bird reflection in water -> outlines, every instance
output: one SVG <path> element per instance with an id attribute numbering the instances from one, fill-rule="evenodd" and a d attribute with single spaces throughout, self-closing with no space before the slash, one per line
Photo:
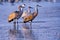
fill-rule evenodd
<path id="1" fill-rule="evenodd" d="M 12 40 L 35 40 L 34 37 L 33 33 L 32 35 L 32 30 L 31 30 L 29 25 L 27 24 L 23 25 L 25 24 L 23 23 L 22 29 L 17 31 L 17 32 L 14 30 L 10 30 L 10 34 L 9 37 L 10 35 L 9 39 Z"/>
<path id="2" fill-rule="evenodd" d="M 11 29 L 9 31 L 9 40 L 16 40 L 16 31 Z"/>
<path id="3" fill-rule="evenodd" d="M 21 30 L 17 30 L 11 29 L 9 32 L 9 40 L 23 40 L 24 39 L 24 35 L 23 37 Z"/>
<path id="4" fill-rule="evenodd" d="M 33 36 L 32 31 L 29 25 L 28 24 L 24 24 L 26 25 L 23 25 L 22 29 L 22 33 L 24 37 L 24 39 L 29 40 L 36 40 L 33 38 L 34 34 Z"/>
<path id="5" fill-rule="evenodd" d="M 18 32 L 15 32 L 15 30 L 11 30 L 9 33 L 9 39 L 12 40 L 20 40 L 24 39 L 24 35 L 23 37 L 21 30 L 18 30 Z"/>

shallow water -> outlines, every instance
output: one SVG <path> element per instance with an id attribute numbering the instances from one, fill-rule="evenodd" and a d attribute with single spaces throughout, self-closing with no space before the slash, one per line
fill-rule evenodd
<path id="1" fill-rule="evenodd" d="M 11 12 L 17 10 L 17 6 L 20 4 L 18 3 L 15 4 L 17 5 L 11 6 L 10 3 L 5 3 L 4 5 L 0 5 L 1 6 L 0 9 L 1 9 L 0 12 L 1 13 L 0 18 L 1 18 L 0 21 L 0 40 L 60 40 L 60 30 L 59 32 L 60 28 L 60 6 L 59 5 L 60 3 L 48 3 L 48 5 L 45 1 L 45 3 L 40 3 L 40 5 L 44 6 L 40 8 L 39 7 L 39 12 L 38 16 L 33 20 L 35 21 L 39 21 L 36 23 L 32 23 L 32 32 L 30 32 L 31 28 L 31 27 L 30 23 L 28 23 L 25 25 L 23 23 L 19 23 L 19 28 L 18 32 L 14 32 L 13 27 L 14 29 L 13 24 L 14 23 L 9 23 L 7 22 L 8 16 Z M 24 33 L 23 28 L 26 26 L 29 27 L 28 31 L 26 31 L 28 34 L 25 35 L 25 32 Z M 33 5 L 30 6 L 35 6 L 34 2 Z M 19 19 L 21 22 L 22 19 L 23 18 Z M 28 5 L 30 4 L 26 3 L 24 3 Z M 11 28 L 12 31 L 10 31 Z M 32 2 L 31 1 L 31 3 L 32 3 Z M 22 3 L 21 2 L 21 4 L 22 4 Z M 36 2 L 36 4 L 37 4 L 37 3 Z M 39 4 L 39 3 L 38 2 L 38 4 Z M 46 6 L 46 4 L 47 4 L 47 5 Z M 7 7 L 7 5 L 8 5 L 8 6 Z M 48 6 L 49 5 L 51 6 Z M 16 8 L 16 9 L 15 10 L 15 8 Z"/>

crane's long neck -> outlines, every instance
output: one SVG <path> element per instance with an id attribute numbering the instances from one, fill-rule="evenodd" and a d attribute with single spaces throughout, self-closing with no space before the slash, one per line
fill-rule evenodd
<path id="1" fill-rule="evenodd" d="M 20 11 L 23 11 L 23 8 L 21 8 Z"/>
<path id="2" fill-rule="evenodd" d="M 23 8 L 20 8 L 19 11 L 18 15 L 19 15 L 20 18 L 23 13 Z"/>
<path id="3" fill-rule="evenodd" d="M 23 13 L 23 8 L 20 8 L 19 12 L 21 13 L 19 14 Z"/>
<path id="4" fill-rule="evenodd" d="M 28 13 L 31 13 L 31 11 L 29 7 L 28 9 Z"/>
<path id="5" fill-rule="evenodd" d="M 38 12 L 38 6 L 35 7 L 35 12 L 39 13 Z"/>

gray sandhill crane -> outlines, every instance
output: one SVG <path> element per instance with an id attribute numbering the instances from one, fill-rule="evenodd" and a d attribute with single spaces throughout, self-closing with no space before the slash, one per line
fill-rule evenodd
<path id="1" fill-rule="evenodd" d="M 31 24 L 34 19 L 38 14 L 38 7 L 42 7 L 38 5 L 36 5 L 35 10 L 35 11 L 28 16 L 26 15 L 24 15 L 23 20 L 24 23 L 26 23 L 30 21 L 31 21 L 30 26 Z M 25 14 L 27 14 L 26 12 Z"/>
<path id="2" fill-rule="evenodd" d="M 21 5 L 18 7 L 19 11 L 15 11 L 10 14 L 8 18 L 8 22 L 10 22 L 14 21 L 14 28 L 16 31 L 16 24 L 17 26 L 17 30 L 18 28 L 18 20 L 21 16 L 23 12 L 23 9 L 25 5 L 24 3 L 23 5 Z"/>
<path id="3" fill-rule="evenodd" d="M 22 15 L 24 6 L 22 5 L 21 4 L 18 8 L 19 11 L 15 11 L 11 13 L 8 17 L 8 22 L 11 22 L 16 19 L 19 19 L 21 16 Z M 24 3 L 24 5 L 25 5 L 25 4 Z"/>

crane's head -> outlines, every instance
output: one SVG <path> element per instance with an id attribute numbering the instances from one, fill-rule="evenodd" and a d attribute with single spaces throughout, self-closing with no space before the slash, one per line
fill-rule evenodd
<path id="1" fill-rule="evenodd" d="M 19 4 L 18 9 L 22 8 L 25 8 L 25 4 L 21 5 L 20 6 Z"/>
<path id="2" fill-rule="evenodd" d="M 20 6 L 24 7 L 22 8 L 25 8 L 25 4 L 24 4 Z"/>
<path id="3" fill-rule="evenodd" d="M 20 5 L 19 4 L 18 9 L 21 9 L 23 7 Z"/>
<path id="4" fill-rule="evenodd" d="M 27 7 L 33 9 L 33 7 L 29 6 Z"/>

